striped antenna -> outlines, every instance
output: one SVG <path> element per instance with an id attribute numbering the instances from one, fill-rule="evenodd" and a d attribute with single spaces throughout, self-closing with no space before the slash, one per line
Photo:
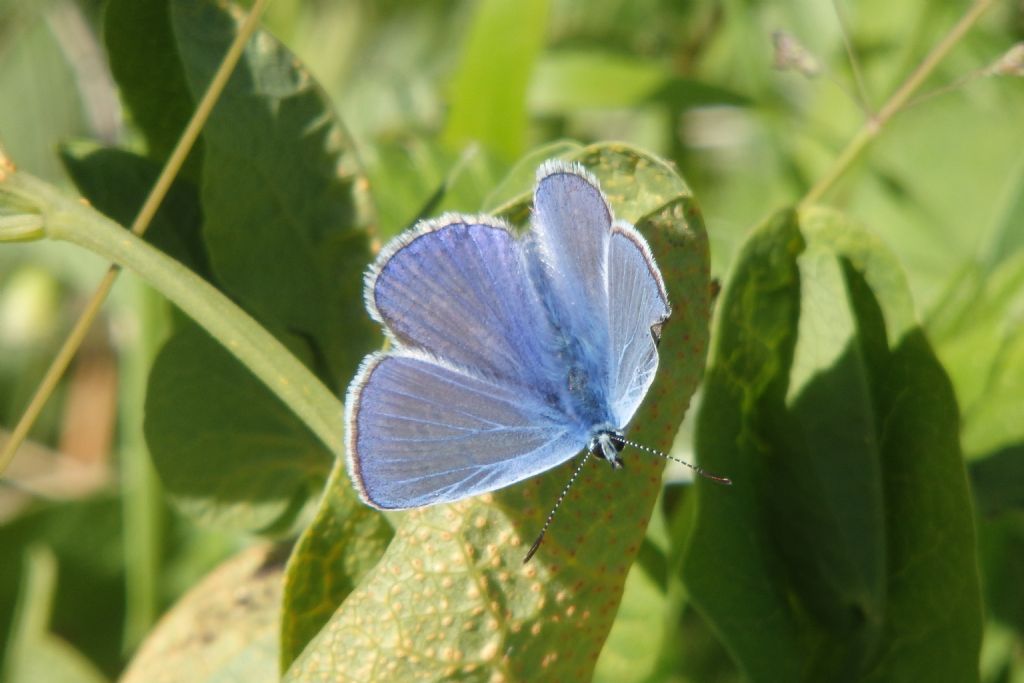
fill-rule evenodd
<path id="1" fill-rule="evenodd" d="M 679 463 L 689 468 L 702 477 L 723 485 L 731 485 L 732 481 L 730 478 L 710 473 L 699 466 L 680 459 L 663 452 L 648 447 L 612 434 L 610 438 L 620 443 Z"/>
<path id="2" fill-rule="evenodd" d="M 539 548 L 542 542 L 546 532 L 552 521 L 559 507 L 563 501 L 572 485 L 579 475 L 590 456 L 590 451 L 584 451 L 584 455 L 580 463 L 575 470 L 560 494 L 548 516 L 540 532 L 523 560 L 524 565 L 532 558 Z"/>

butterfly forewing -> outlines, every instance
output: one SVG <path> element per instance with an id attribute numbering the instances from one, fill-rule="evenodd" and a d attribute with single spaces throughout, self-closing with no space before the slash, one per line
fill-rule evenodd
<path id="1" fill-rule="evenodd" d="M 428 222 L 395 241 L 384 251 L 367 279 L 366 298 L 371 311 L 398 344 L 424 350 L 455 365 L 475 370 L 478 374 L 540 393 L 551 393 L 550 378 L 555 362 L 553 332 L 528 274 L 523 247 L 507 226 L 491 218 L 451 215 L 436 221 Z"/>

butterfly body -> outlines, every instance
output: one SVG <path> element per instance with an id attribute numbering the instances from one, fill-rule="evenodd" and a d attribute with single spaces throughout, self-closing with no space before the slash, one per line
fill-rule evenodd
<path id="1" fill-rule="evenodd" d="M 532 228 L 521 236 L 496 218 L 452 214 L 420 225 L 389 243 L 367 275 L 366 298 L 370 314 L 383 325 L 394 345 L 391 351 L 369 355 L 348 390 L 346 420 L 349 473 L 363 500 L 379 508 L 406 508 L 450 501 L 507 486 L 559 465 L 585 449 L 618 466 L 625 431 L 656 373 L 658 333 L 670 313 L 664 285 L 645 241 L 629 224 L 615 221 L 595 179 L 578 166 L 549 161 L 538 172 Z"/>

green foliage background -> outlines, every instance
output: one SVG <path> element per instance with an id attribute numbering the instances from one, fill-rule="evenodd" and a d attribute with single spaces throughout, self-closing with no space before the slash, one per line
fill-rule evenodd
<path id="1" fill-rule="evenodd" d="M 131 261 L 84 352 L 0 483 L 0 676 L 9 681 L 595 680 L 600 681 L 1024 681 L 1024 79 L 979 75 L 1024 34 L 1024 8 L 997 1 L 925 83 L 924 96 L 898 115 L 818 206 L 796 206 L 865 121 L 967 9 L 966 3 L 611 0 L 358 1 L 275 0 L 141 245 L 98 216 L 129 225 L 235 34 L 246 7 L 206 0 L 0 0 L 0 145 L 20 171 L 0 178 L 0 220 L 42 215 L 49 240 L 0 245 L 0 426 L 12 426 L 106 263 L 89 250 Z M 362 309 L 361 276 L 378 245 L 418 220 L 447 210 L 496 213 L 523 224 L 535 168 L 552 156 L 580 160 L 598 176 L 617 214 L 645 232 L 666 278 L 675 314 L 663 338 L 661 371 L 630 436 L 733 478 L 732 488 L 718 487 L 632 450 L 626 472 L 588 466 L 531 565 L 519 561 L 572 468 L 457 505 L 385 516 L 357 503 L 334 446 L 343 426 L 337 404 L 360 358 L 383 340 Z M 268 358 L 290 352 L 328 391 L 329 431 L 294 411 L 280 387 L 298 378 L 285 364 L 270 385 L 237 351 L 249 341 L 233 312 L 224 317 L 235 338 L 203 329 L 188 296 L 214 297 L 180 278 L 155 249 L 189 268 L 226 295 L 218 310 L 242 310 L 279 342 Z M 116 353 L 118 396 L 99 428 L 113 438 L 110 457 L 85 467 L 62 449 L 83 359 Z M 778 28 L 797 36 L 825 67 L 815 80 L 773 69 L 771 32 Z M 17 193 L 26 172 L 60 189 L 33 203 Z M 843 23 L 860 69 L 847 60 Z M 725 286 L 713 304 L 711 276 Z"/>

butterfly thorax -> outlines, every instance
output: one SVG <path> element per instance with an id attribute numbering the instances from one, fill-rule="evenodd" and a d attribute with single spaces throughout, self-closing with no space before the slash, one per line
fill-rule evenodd
<path id="1" fill-rule="evenodd" d="M 577 339 L 570 339 L 564 346 L 560 355 L 565 366 L 561 396 L 562 408 L 580 428 L 581 432 L 592 437 L 601 431 L 614 430 L 614 416 L 608 399 L 609 395 L 608 381 L 603 368 L 594 361 L 595 354 L 586 349 Z"/>

